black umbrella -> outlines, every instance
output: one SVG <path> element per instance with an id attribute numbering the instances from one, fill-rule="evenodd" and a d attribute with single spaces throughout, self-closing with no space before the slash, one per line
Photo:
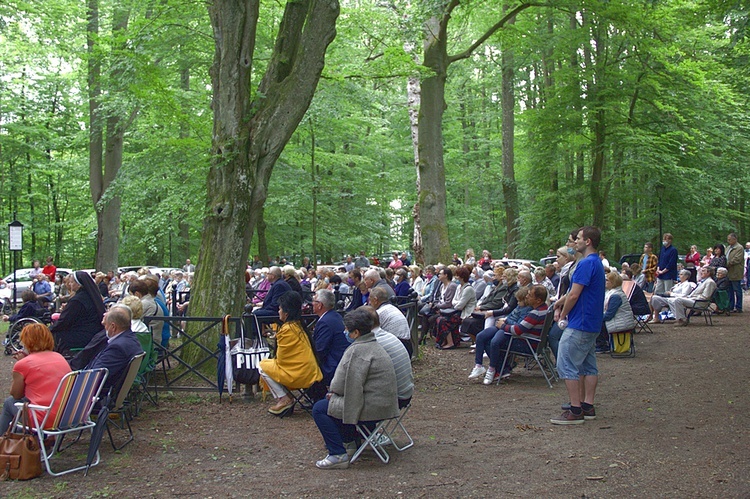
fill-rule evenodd
<path id="1" fill-rule="evenodd" d="M 104 399 L 100 401 L 101 406 L 97 416 L 97 420 L 91 434 L 90 443 L 86 463 L 86 468 L 84 476 L 87 476 L 88 471 L 95 459 L 103 437 L 103 434 L 107 427 L 110 411 L 110 395 L 108 394 Z"/>

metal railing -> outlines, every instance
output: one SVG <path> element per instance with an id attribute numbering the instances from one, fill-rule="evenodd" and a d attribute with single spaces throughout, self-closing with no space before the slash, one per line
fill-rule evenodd
<path id="1" fill-rule="evenodd" d="M 168 323 L 171 339 L 167 348 L 157 343 L 156 348 L 159 353 L 159 366 L 156 371 L 162 375 L 151 377 L 157 389 L 177 391 L 218 391 L 215 371 L 220 351 L 218 344 L 222 326 L 223 317 L 182 317 L 178 316 L 162 317 L 149 316 L 142 319 L 148 325 L 153 322 Z M 278 316 L 259 316 L 245 314 L 241 317 L 230 317 L 229 324 L 234 329 L 230 334 L 235 338 L 240 336 L 240 323 L 244 329 L 246 337 L 252 337 L 266 325 L 281 323 Z M 404 314 L 409 325 L 414 353 L 418 352 L 418 301 L 410 301 L 397 305 Z M 318 315 L 302 315 L 302 325 L 311 337 L 316 323 L 318 319 Z M 199 327 L 187 327 L 187 324 L 199 324 Z M 339 311 L 343 316 L 346 312 Z"/>

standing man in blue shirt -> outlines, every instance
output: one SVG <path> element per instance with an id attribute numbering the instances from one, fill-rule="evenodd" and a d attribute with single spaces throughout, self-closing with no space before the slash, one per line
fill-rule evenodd
<path id="1" fill-rule="evenodd" d="M 673 236 L 669 233 L 664 233 L 663 238 L 662 247 L 660 251 L 656 274 L 657 280 L 654 293 L 661 296 L 666 295 L 674 285 L 674 282 L 677 278 L 677 250 L 672 244 Z"/>
<path id="2" fill-rule="evenodd" d="M 555 310 L 561 310 L 558 325 L 563 331 L 558 350 L 557 367 L 560 378 L 564 380 L 569 395 L 570 405 L 559 417 L 551 419 L 550 423 L 562 425 L 581 424 L 586 420 L 595 420 L 594 398 L 598 379 L 598 373 L 595 350 L 595 343 L 602 326 L 605 290 L 605 279 L 603 266 L 597 252 L 601 237 L 601 231 L 597 227 L 587 226 L 579 230 L 575 242 L 577 251 L 583 255 L 572 276 L 570 289 L 566 296 L 555 303 Z"/>

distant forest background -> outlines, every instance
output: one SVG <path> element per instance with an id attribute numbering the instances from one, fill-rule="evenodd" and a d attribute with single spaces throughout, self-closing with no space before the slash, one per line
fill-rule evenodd
<path id="1" fill-rule="evenodd" d="M 312 103 L 274 167 L 263 212 L 248 254 L 313 256 L 327 262 L 364 249 L 369 255 L 411 247 L 414 236 L 413 208 L 418 199 L 414 120 L 427 112 L 414 101 L 420 86 L 438 73 L 424 46 L 432 25 L 445 29 L 444 110 L 439 128 L 445 177 L 445 221 L 450 250 L 462 255 L 467 247 L 536 260 L 563 243 L 571 228 L 592 222 L 603 227 L 603 246 L 613 262 L 620 254 L 640 251 L 644 241 L 659 242 L 659 219 L 682 254 L 694 243 L 702 250 L 737 230 L 743 243 L 750 235 L 747 203 L 750 179 L 748 7 L 743 2 L 686 0 L 553 2 L 550 6 L 483 0 L 461 2 L 342 0 L 336 29 Z M 148 264 L 178 267 L 198 254 L 204 220 L 213 128 L 211 69 L 216 45 L 204 2 L 109 0 L 11 1 L 0 6 L 0 221 L 20 220 L 25 226 L 21 267 L 52 254 L 60 267 L 94 268 L 101 225 L 113 221 L 120 265 Z M 261 2 L 253 70 L 262 73 L 269 60 L 284 9 L 282 2 Z M 6 231 L 0 231 L 0 265 L 5 273 L 12 268 Z M 101 119 L 98 159 L 92 152 L 91 115 Z M 493 26 L 520 5 L 518 13 L 493 32 Z M 97 8 L 97 27 L 92 30 L 92 8 Z"/>

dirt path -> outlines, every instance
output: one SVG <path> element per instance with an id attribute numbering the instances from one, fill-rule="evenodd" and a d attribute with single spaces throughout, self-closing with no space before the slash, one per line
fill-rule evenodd
<path id="1" fill-rule="evenodd" d="M 528 372 L 519 367 L 507 383 L 487 387 L 466 379 L 473 360 L 467 349 L 439 351 L 430 348 L 414 366 L 417 377 L 417 392 L 406 424 L 417 444 L 403 453 L 392 452 L 391 464 L 382 465 L 371 452 L 348 470 L 322 471 L 314 468 L 314 461 L 326 455 L 322 440 L 310 416 L 302 413 L 280 420 L 265 412 L 270 403 L 257 401 L 218 404 L 218 397 L 180 394 L 161 398 L 159 407 L 148 407 L 134 423 L 137 439 L 122 453 L 113 453 L 110 444 L 103 445 L 103 462 L 85 477 L 80 473 L 0 485 L 0 497 L 180 497 L 267 497 L 271 496 L 364 497 L 505 497 L 509 496 L 546 497 L 750 497 L 750 443 L 747 334 L 749 314 L 715 318 L 713 328 L 697 317 L 690 327 L 677 329 L 671 325 L 654 325 L 655 335 L 637 335 L 637 357 L 629 360 L 598 356 L 601 376 L 597 399 L 597 419 L 580 426 L 557 428 L 548 422 L 567 398 L 561 382 L 549 389 L 538 370 Z M 0 391 L 8 394 L 11 358 L 0 358 Z"/>

